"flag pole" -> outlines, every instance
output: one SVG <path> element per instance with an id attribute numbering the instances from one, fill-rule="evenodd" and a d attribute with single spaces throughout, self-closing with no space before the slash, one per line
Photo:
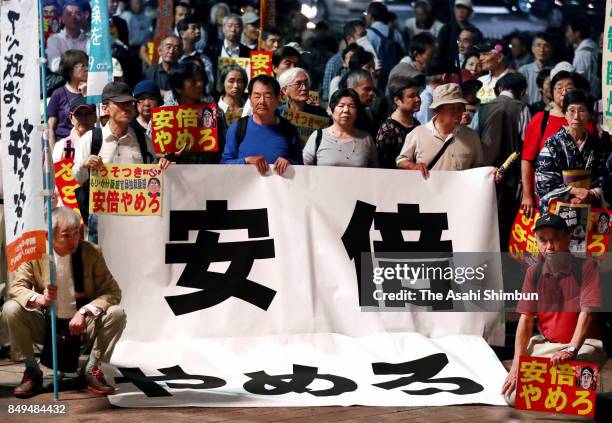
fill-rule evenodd
<path id="1" fill-rule="evenodd" d="M 42 135 L 43 145 L 43 153 L 45 162 L 44 171 L 44 180 L 48 229 L 48 249 L 50 258 L 49 262 L 50 276 L 50 285 L 55 286 L 55 267 L 53 257 L 53 239 L 52 216 L 52 198 L 54 191 L 54 182 L 52 181 L 51 162 L 51 156 L 48 134 L 48 125 L 46 80 L 46 61 L 43 18 L 42 12 L 43 10 L 42 0 L 38 0 L 39 31 L 40 43 L 40 58 L 39 62 L 41 77 L 41 86 L 43 105 L 43 125 L 45 128 Z M 53 386 L 54 392 L 53 397 L 55 401 L 59 401 L 59 394 L 57 364 L 57 337 L 56 314 L 56 301 L 52 300 L 50 309 L 51 317 L 51 332 L 53 375 Z"/>
<path id="2" fill-rule="evenodd" d="M 266 23 L 268 12 L 268 0 L 260 0 L 260 16 L 259 14 L 260 20 L 259 29 L 258 46 L 258 50 L 263 50 L 263 33 L 266 28 Z"/>

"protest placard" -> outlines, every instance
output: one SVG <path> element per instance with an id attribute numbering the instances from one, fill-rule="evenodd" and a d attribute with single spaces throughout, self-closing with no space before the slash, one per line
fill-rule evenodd
<path id="1" fill-rule="evenodd" d="M 329 118 L 299 111 L 288 108 L 283 111 L 283 116 L 291 122 L 298 130 L 302 145 L 303 147 L 314 130 L 326 128 L 331 123 Z"/>
<path id="2" fill-rule="evenodd" d="M 195 152 L 218 152 L 217 109 L 217 104 L 201 104 L 192 106 L 166 106 L 152 109 L 152 137 L 154 152 L 161 154 L 176 153 L 188 144 L 188 151 Z"/>
<path id="3" fill-rule="evenodd" d="M 251 66 L 251 78 L 263 74 L 273 76 L 272 61 L 272 52 L 260 51 L 252 51 L 250 60 Z"/>
<path id="4" fill-rule="evenodd" d="M 65 159 L 54 163 L 55 181 L 56 188 L 62 204 L 73 209 L 80 215 L 80 209 L 79 209 L 75 192 L 79 185 L 74 178 L 73 169 L 73 158 L 69 159 Z"/>
<path id="5" fill-rule="evenodd" d="M 518 372 L 515 405 L 515 409 L 563 414 L 585 417 L 593 417 L 595 410 L 596 387 L 599 379 L 599 369 L 597 365 L 591 363 L 576 361 L 571 361 L 553 366 L 549 357 L 543 357 L 521 356 Z"/>
<path id="6" fill-rule="evenodd" d="M 90 193 L 89 203 L 90 207 L 90 213 L 120 215 L 161 216 L 162 204 L 162 176 L 160 168 L 156 165 L 130 164 L 107 164 L 101 171 L 91 170 Z"/>

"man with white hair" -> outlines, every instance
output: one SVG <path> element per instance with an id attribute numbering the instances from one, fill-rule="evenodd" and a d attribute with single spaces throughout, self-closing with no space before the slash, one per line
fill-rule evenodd
<path id="1" fill-rule="evenodd" d="M 52 302 L 55 301 L 58 319 L 69 320 L 68 327 L 71 336 L 82 336 L 87 340 L 95 339 L 91 353 L 83 371 L 84 385 L 90 392 L 106 395 L 114 393 L 115 388 L 107 383 L 100 368 L 100 362 L 109 362 L 114 348 L 126 325 L 125 311 L 118 305 L 121 299 L 121 290 L 107 267 L 101 250 L 89 242 L 80 240 L 80 216 L 70 208 L 58 207 L 52 213 L 54 259 L 56 282 L 54 286 L 50 285 L 50 263 L 44 259 L 26 263 L 20 266 L 8 292 L 9 301 L 4 305 L 2 315 L 8 328 L 13 353 L 24 357 L 26 367 L 22 381 L 14 390 L 15 397 L 24 398 L 31 397 L 42 391 L 42 373 L 34 356 L 33 344 L 44 342 L 46 324 L 45 320 Z"/>
<path id="2" fill-rule="evenodd" d="M 287 97 L 287 102 L 279 108 L 279 113 L 282 115 L 286 109 L 289 109 L 326 117 L 328 116 L 324 109 L 318 106 L 312 105 L 307 103 L 310 89 L 310 78 L 308 72 L 302 68 L 294 67 L 287 70 L 278 77 L 278 81 L 281 88 L 281 94 Z"/>

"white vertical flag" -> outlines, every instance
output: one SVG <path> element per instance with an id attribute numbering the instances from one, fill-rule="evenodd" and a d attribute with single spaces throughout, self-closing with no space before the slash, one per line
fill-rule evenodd
<path id="1" fill-rule="evenodd" d="M 0 46 L 0 95 L 2 99 L 1 118 L 1 148 L 5 209 L 8 267 L 10 273 L 24 262 L 41 258 L 46 252 L 47 226 L 45 222 L 43 196 L 42 134 L 39 126 L 41 122 L 40 105 L 40 72 L 38 63 L 39 53 L 38 2 L 23 0 L 8 0 L 1 3 L 0 8 L 2 35 Z"/>

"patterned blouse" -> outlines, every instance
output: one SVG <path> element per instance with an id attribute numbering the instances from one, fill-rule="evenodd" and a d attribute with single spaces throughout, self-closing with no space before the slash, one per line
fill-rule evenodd
<path id="1" fill-rule="evenodd" d="M 569 200 L 571 186 L 564 182 L 562 171 L 568 170 L 591 169 L 591 189 L 601 187 L 604 179 L 606 160 L 608 156 L 608 148 L 595 137 L 588 135 L 581 149 L 578 148 L 573 138 L 563 126 L 557 133 L 546 140 L 544 147 L 539 154 L 536 161 L 536 192 L 540 199 L 541 210 L 547 210 L 550 202 L 554 199 Z"/>
<path id="2" fill-rule="evenodd" d="M 396 160 L 400 153 L 405 141 L 407 135 L 416 127 L 420 125 L 419 121 L 413 118 L 413 126 L 409 127 L 406 127 L 399 122 L 389 117 L 382 125 L 379 130 L 376 137 L 376 145 L 378 152 L 379 163 L 382 168 L 397 169 Z"/>

